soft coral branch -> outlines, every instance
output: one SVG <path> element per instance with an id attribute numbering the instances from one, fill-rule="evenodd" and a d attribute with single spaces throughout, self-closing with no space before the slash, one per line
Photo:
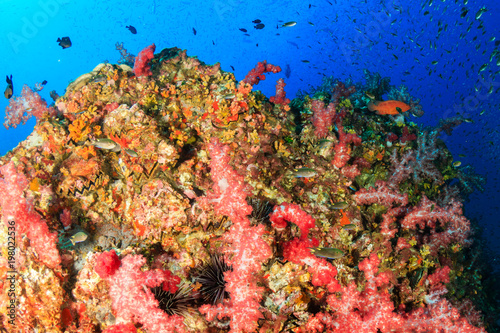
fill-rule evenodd
<path id="1" fill-rule="evenodd" d="M 57 113 L 55 107 L 47 107 L 47 102 L 42 99 L 40 95 L 32 90 L 26 85 L 23 86 L 21 96 L 10 99 L 9 104 L 6 109 L 6 113 L 4 125 L 7 129 L 10 127 L 16 128 L 20 123 L 25 124 L 30 117 L 35 116 L 39 120 L 44 114 L 48 114 L 52 116 Z"/>
<path id="2" fill-rule="evenodd" d="M 303 264 L 308 265 L 308 270 L 312 275 L 312 284 L 316 286 L 326 286 L 330 292 L 338 291 L 339 287 L 338 281 L 335 278 L 337 271 L 336 267 L 323 258 L 319 258 L 310 252 L 310 248 L 319 245 L 316 239 L 308 239 L 309 230 L 315 226 L 315 219 L 302 210 L 299 205 L 287 203 L 284 203 L 279 206 L 275 207 L 273 212 L 269 218 L 275 228 L 282 229 L 286 227 L 287 221 L 296 224 L 301 231 L 301 236 L 285 243 L 283 247 L 283 254 L 285 259 L 296 264 Z"/>
<path id="3" fill-rule="evenodd" d="M 401 223 L 401 227 L 415 230 L 418 228 L 422 229 L 426 226 L 431 227 L 431 234 L 427 238 L 432 254 L 436 254 L 440 247 L 445 247 L 454 242 L 464 246 L 469 245 L 471 241 L 467 238 L 470 234 L 470 223 L 466 217 L 462 215 L 462 203 L 453 200 L 448 206 L 444 208 L 439 206 L 434 202 L 430 200 L 423 194 L 420 204 L 416 207 L 408 214 L 404 218 Z M 442 232 L 437 232 L 435 227 L 439 224 L 445 230 Z"/>
<path id="4" fill-rule="evenodd" d="M 264 316 L 259 310 L 263 289 L 257 286 L 255 275 L 261 268 L 261 263 L 268 259 L 272 254 L 269 246 L 262 238 L 264 231 L 264 225 L 252 227 L 247 216 L 251 213 L 252 209 L 246 202 L 248 187 L 244 182 L 244 178 L 235 171 L 230 165 L 229 146 L 220 143 L 219 139 L 213 138 L 209 146 L 211 161 L 211 177 L 214 183 L 214 191 L 199 201 L 203 204 L 212 203 L 216 213 L 228 216 L 233 224 L 228 232 L 224 234 L 223 239 L 232 245 L 232 256 L 227 257 L 227 261 L 234 269 L 225 273 L 226 289 L 230 295 L 231 301 L 217 306 L 203 305 L 200 309 L 201 313 L 205 314 L 208 320 L 217 316 L 218 318 L 227 317 L 231 318 L 231 332 L 248 332 L 255 331 L 257 327 L 257 321 Z"/>
<path id="5" fill-rule="evenodd" d="M 364 259 L 358 266 L 360 270 L 364 272 L 367 281 L 363 291 L 358 290 L 357 285 L 353 282 L 341 289 L 341 299 L 334 294 L 327 296 L 327 302 L 333 312 L 319 313 L 310 318 L 305 328 L 309 332 L 336 332 L 341 333 L 362 332 L 366 333 L 387 332 L 413 333 L 418 332 L 435 332 L 448 333 L 456 332 L 479 333 L 486 331 L 481 328 L 476 328 L 469 324 L 465 318 L 461 317 L 457 309 L 453 308 L 446 299 L 439 299 L 433 303 L 408 313 L 402 313 L 396 312 L 388 290 L 392 276 L 389 272 L 378 273 L 378 267 L 381 261 L 376 254 L 372 253 L 369 257 Z M 446 275 L 449 271 L 446 267 L 436 272 L 435 283 L 446 281 Z"/>
<path id="6" fill-rule="evenodd" d="M 166 282 L 172 276 L 158 270 L 142 272 L 141 267 L 146 263 L 146 259 L 140 255 L 128 255 L 121 260 L 121 266 L 111 275 L 107 277 L 110 288 L 109 294 L 112 301 L 112 307 L 118 322 L 127 323 L 138 321 L 150 332 L 166 333 L 169 332 L 186 332 L 183 323 L 183 317 L 176 315 L 170 316 L 158 307 L 158 302 L 149 288 L 154 287 Z"/>
<path id="7" fill-rule="evenodd" d="M 30 241 L 30 245 L 35 249 L 41 261 L 51 268 L 56 268 L 60 267 L 61 259 L 56 245 L 57 241 L 57 234 L 50 232 L 46 223 L 34 209 L 33 203 L 25 197 L 24 190 L 28 183 L 26 176 L 22 173 L 18 172 L 13 162 L 10 162 L 0 168 L 0 173 L 3 177 L 0 181 L 0 204 L 3 223 L 8 227 L 14 227 L 8 223 L 13 222 L 16 229 L 16 236 L 20 238 L 22 234 L 26 234 Z M 18 240 L 18 244 L 22 243 Z"/>

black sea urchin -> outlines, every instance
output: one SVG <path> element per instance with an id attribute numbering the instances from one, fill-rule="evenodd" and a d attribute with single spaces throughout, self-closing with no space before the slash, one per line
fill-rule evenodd
<path id="1" fill-rule="evenodd" d="M 156 299 L 159 303 L 159 308 L 166 312 L 167 314 L 172 315 L 176 314 L 185 317 L 191 312 L 193 311 L 192 306 L 194 303 L 194 298 L 192 295 L 192 287 L 185 284 L 181 285 L 175 293 L 164 291 L 161 285 L 157 287 L 151 289 Z"/>
<path id="2" fill-rule="evenodd" d="M 222 302 L 223 299 L 228 297 L 228 294 L 225 290 L 224 272 L 231 270 L 231 268 L 226 264 L 222 255 L 217 254 L 212 256 L 210 262 L 205 265 L 201 270 L 196 280 L 202 285 L 199 290 L 205 302 L 215 304 Z"/>
<path id="3" fill-rule="evenodd" d="M 258 223 L 263 223 L 267 221 L 268 222 L 269 215 L 272 211 L 273 209 L 273 205 L 267 201 L 255 198 L 252 198 L 248 200 L 248 202 L 252 207 L 252 212 L 250 216 L 252 219 Z"/>

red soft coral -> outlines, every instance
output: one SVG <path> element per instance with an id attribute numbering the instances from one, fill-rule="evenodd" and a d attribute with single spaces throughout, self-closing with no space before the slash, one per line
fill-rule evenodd
<path id="1" fill-rule="evenodd" d="M 277 73 L 281 71 L 281 67 L 270 64 L 268 64 L 266 60 L 263 61 L 258 63 L 255 68 L 250 71 L 246 76 L 243 81 L 243 82 L 248 83 L 252 85 L 258 84 L 261 80 L 265 80 L 265 75 L 262 74 L 269 72 L 276 73 Z"/>
<path id="2" fill-rule="evenodd" d="M 272 213 L 269 217 L 270 221 L 273 223 L 273 227 L 280 229 L 287 227 L 287 221 L 294 223 L 298 226 L 301 231 L 300 239 L 303 240 L 307 239 L 308 235 L 309 229 L 315 226 L 315 220 L 308 214 L 301 209 L 299 205 L 287 203 L 284 203 L 279 206 L 275 207 Z"/>
<path id="3" fill-rule="evenodd" d="M 311 108 L 313 112 L 312 123 L 315 128 L 314 134 L 319 138 L 323 138 L 328 135 L 328 128 L 332 125 L 333 121 L 336 111 L 334 103 L 330 103 L 326 108 L 324 102 L 320 100 L 313 100 L 311 103 Z"/>
<path id="4" fill-rule="evenodd" d="M 114 249 L 112 251 L 100 253 L 97 257 L 96 262 L 95 270 L 101 278 L 105 279 L 114 274 L 119 267 L 121 262 Z"/>
<path id="5" fill-rule="evenodd" d="M 352 133 L 346 134 L 343 129 L 341 121 L 337 121 L 337 125 L 339 136 L 339 140 L 336 144 L 334 148 L 334 152 L 335 154 L 333 159 L 332 164 L 338 168 L 344 167 L 350 159 L 351 157 L 350 153 L 352 149 L 347 145 L 351 143 L 357 146 L 362 144 L 361 138 L 356 135 Z"/>
<path id="6" fill-rule="evenodd" d="M 286 105 L 290 103 L 290 99 L 286 98 L 286 92 L 283 90 L 286 85 L 283 79 L 281 78 L 277 81 L 276 88 L 276 96 L 273 96 L 269 98 L 270 102 L 276 104 L 282 105 Z"/>
<path id="7" fill-rule="evenodd" d="M 228 145 L 221 144 L 219 140 L 214 137 L 209 146 L 209 151 L 211 159 L 210 166 L 212 179 L 214 183 L 213 188 L 214 191 L 210 193 L 204 198 L 199 199 L 202 204 L 211 203 L 214 205 L 214 209 L 217 214 L 229 216 L 237 216 L 241 218 L 250 214 L 252 210 L 251 206 L 247 204 L 245 199 L 250 188 L 244 181 L 244 177 L 238 174 L 229 164 L 230 158 L 229 154 L 230 148 Z"/>
<path id="8" fill-rule="evenodd" d="M 121 323 L 123 324 L 118 324 L 110 326 L 103 331 L 102 333 L 136 333 L 137 331 L 136 327 L 133 324 L 129 323 L 125 323 L 127 324 Z"/>
<path id="9" fill-rule="evenodd" d="M 447 300 L 438 298 L 431 304 L 415 310 L 408 314 L 395 312 L 394 305 L 387 290 L 393 277 L 389 271 L 378 273 L 378 267 L 381 261 L 375 252 L 365 259 L 357 267 L 364 272 L 366 280 L 364 291 L 359 291 L 357 285 L 353 282 L 346 286 L 341 288 L 341 297 L 331 293 L 327 298 L 327 302 L 332 312 L 319 313 L 310 318 L 305 327 L 311 332 L 330 332 L 343 333 L 362 332 L 366 333 L 389 332 L 410 333 L 423 332 L 458 332 L 475 333 L 486 332 L 481 328 L 476 328 L 469 324 L 465 318 L 461 317 L 457 309 L 453 308 Z M 438 269 L 432 279 L 441 282 L 445 282 L 448 268 Z"/>
<path id="10" fill-rule="evenodd" d="M 318 246 L 318 241 L 314 239 L 308 239 L 308 231 L 315 226 L 315 219 L 301 209 L 299 205 L 287 203 L 284 203 L 279 206 L 274 208 L 274 212 L 270 215 L 270 219 L 274 227 L 283 228 L 287 226 L 286 221 L 292 222 L 300 228 L 301 232 L 300 238 L 295 238 L 289 241 L 284 244 L 283 253 L 284 258 L 289 261 L 298 264 L 303 264 L 308 265 L 308 270 L 312 275 L 312 284 L 316 286 L 326 286 L 331 293 L 339 290 L 340 286 L 335 278 L 337 271 L 333 265 L 324 259 L 316 256 L 311 253 L 309 248 Z"/>
<path id="11" fill-rule="evenodd" d="M 135 59 L 134 67 L 133 69 L 134 73 L 137 77 L 145 75 L 147 76 L 151 76 L 152 74 L 151 67 L 149 63 L 154 57 L 155 45 L 156 44 L 153 44 L 143 49 Z"/>

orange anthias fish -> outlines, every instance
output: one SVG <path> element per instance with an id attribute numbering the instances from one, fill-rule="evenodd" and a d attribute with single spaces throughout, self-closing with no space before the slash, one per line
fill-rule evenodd
<path id="1" fill-rule="evenodd" d="M 410 108 L 410 106 L 403 102 L 394 100 L 390 100 L 386 101 L 371 101 L 368 105 L 368 109 L 373 112 L 375 112 L 380 115 L 397 115 L 404 112 L 408 111 Z"/>

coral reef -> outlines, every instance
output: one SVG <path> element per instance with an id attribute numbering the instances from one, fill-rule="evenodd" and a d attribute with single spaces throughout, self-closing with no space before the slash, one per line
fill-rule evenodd
<path id="1" fill-rule="evenodd" d="M 463 216 L 462 203 L 453 181 L 479 182 L 469 169 L 457 169 L 437 130 L 422 130 L 405 115 L 378 115 L 368 111 L 369 95 L 378 99 L 390 90 L 389 80 L 367 72 L 367 83 L 354 85 L 336 80 L 325 81 L 325 85 L 290 102 L 284 91 L 285 81 L 279 78 L 275 97 L 268 98 L 252 88 L 270 72 L 278 73 L 280 68 L 262 61 L 240 82 L 217 64 L 210 66 L 174 47 L 155 54 L 154 43 L 138 54 L 133 69 L 126 65 L 102 64 L 73 82 L 51 108 L 25 91 L 26 105 L 14 98 L 17 115 L 9 114 L 8 125 L 23 121 L 23 107 L 34 110 L 38 121 L 32 134 L 0 160 L 0 246 L 0 306 L 8 310 L 0 313 L 0 329 L 12 332 L 299 332 L 485 332 L 491 319 L 480 315 L 486 297 L 478 270 L 472 268 L 478 253 L 472 241 L 474 226 Z M 420 113 L 418 102 L 401 89 L 391 93 Z M 121 44 L 122 57 L 128 55 Z"/>

